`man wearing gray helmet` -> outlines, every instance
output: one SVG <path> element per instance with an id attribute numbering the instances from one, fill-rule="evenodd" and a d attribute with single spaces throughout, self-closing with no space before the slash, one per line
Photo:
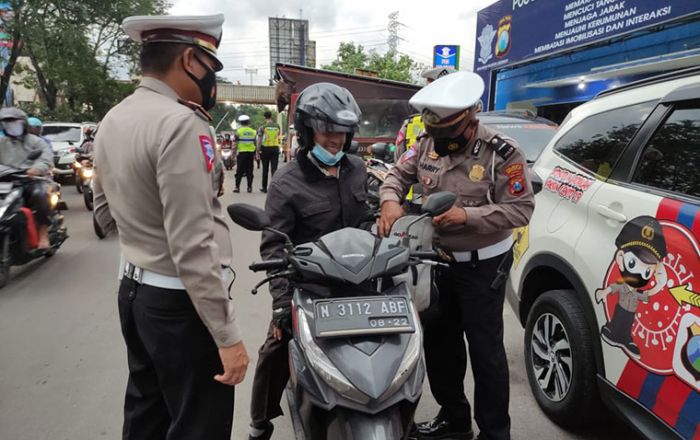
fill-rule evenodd
<path id="1" fill-rule="evenodd" d="M 352 95 L 345 89 L 333 84 L 320 83 L 308 87 L 299 95 L 294 115 L 299 145 L 297 160 L 286 165 L 275 174 L 270 185 L 265 208 L 271 219 L 271 227 L 289 235 L 294 245 L 316 240 L 325 234 L 347 227 L 357 227 L 372 219 L 366 205 L 366 169 L 361 158 L 345 154 L 357 129 L 361 113 Z M 270 439 L 273 431 L 272 419 L 281 415 L 280 401 L 282 393 L 289 378 L 288 343 L 291 337 L 291 289 L 286 279 L 280 278 L 271 283 L 273 314 L 266 341 L 260 349 L 253 387 L 251 410 L 250 440 Z M 260 249 L 264 260 L 283 258 L 284 242 L 279 236 L 264 231 Z"/>

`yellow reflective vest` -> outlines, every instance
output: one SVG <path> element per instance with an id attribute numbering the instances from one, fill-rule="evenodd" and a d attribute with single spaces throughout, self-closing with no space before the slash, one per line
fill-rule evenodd
<path id="1" fill-rule="evenodd" d="M 410 149 L 415 143 L 419 135 L 424 129 L 424 124 L 421 115 L 414 115 L 409 121 L 406 128 L 406 138 L 405 142 L 406 150 Z"/>
<path id="2" fill-rule="evenodd" d="M 280 128 L 275 124 L 270 124 L 260 128 L 262 139 L 261 145 L 264 147 L 279 147 L 280 143 L 279 140 Z"/>
<path id="3" fill-rule="evenodd" d="M 237 138 L 237 152 L 256 152 L 256 140 L 257 132 L 253 128 L 246 126 L 242 126 L 236 130 Z"/>

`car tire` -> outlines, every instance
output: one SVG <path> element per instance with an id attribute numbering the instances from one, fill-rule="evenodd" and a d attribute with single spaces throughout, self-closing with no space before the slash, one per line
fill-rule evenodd
<path id="1" fill-rule="evenodd" d="M 530 310 L 525 328 L 525 361 L 528 378 L 532 392 L 539 406 L 550 419 L 561 426 L 570 428 L 588 425 L 597 420 L 601 414 L 599 397 L 596 380 L 596 369 L 593 350 L 593 336 L 586 320 L 583 309 L 572 290 L 552 290 L 539 296 Z"/>
<path id="2" fill-rule="evenodd" d="M 96 235 L 100 240 L 105 239 L 107 235 L 101 227 L 94 216 L 94 210 L 93 212 L 93 225 L 94 231 Z"/>

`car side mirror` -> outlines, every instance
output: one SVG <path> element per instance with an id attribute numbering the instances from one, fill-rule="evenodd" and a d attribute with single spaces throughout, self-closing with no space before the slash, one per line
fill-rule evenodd
<path id="1" fill-rule="evenodd" d="M 447 191 L 443 191 L 430 195 L 425 203 L 421 207 L 421 212 L 430 216 L 433 217 L 443 214 L 453 207 L 456 201 L 456 195 Z"/>
<path id="2" fill-rule="evenodd" d="M 227 210 L 230 217 L 235 223 L 250 231 L 261 231 L 269 227 L 271 223 L 269 217 L 265 211 L 255 206 L 241 203 L 232 204 L 227 207 Z"/>
<path id="3" fill-rule="evenodd" d="M 36 160 L 37 159 L 42 155 L 42 151 L 38 149 L 34 149 L 36 150 L 32 150 L 27 156 L 27 160 L 32 161 Z"/>

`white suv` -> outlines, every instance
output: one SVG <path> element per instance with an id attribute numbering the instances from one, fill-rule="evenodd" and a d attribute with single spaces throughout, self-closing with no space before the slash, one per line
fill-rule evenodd
<path id="1" fill-rule="evenodd" d="M 534 396 L 544 412 L 555 421 L 568 427 L 593 423 L 605 409 L 618 413 L 647 438 L 700 439 L 700 67 L 655 77 L 605 92 L 571 112 L 532 169 L 543 180 L 543 190 L 536 196 L 536 208 L 529 227 L 516 231 L 515 261 L 508 284 L 508 299 L 525 329 L 525 354 L 527 373 Z"/>
<path id="2" fill-rule="evenodd" d="M 75 123 L 51 122 L 43 125 L 42 135 L 51 141 L 52 147 L 54 154 L 54 173 L 58 178 L 73 175 L 74 171 L 73 164 L 75 160 L 75 156 L 76 148 L 80 147 L 84 140 L 85 127 L 97 128 L 95 123 Z"/>

